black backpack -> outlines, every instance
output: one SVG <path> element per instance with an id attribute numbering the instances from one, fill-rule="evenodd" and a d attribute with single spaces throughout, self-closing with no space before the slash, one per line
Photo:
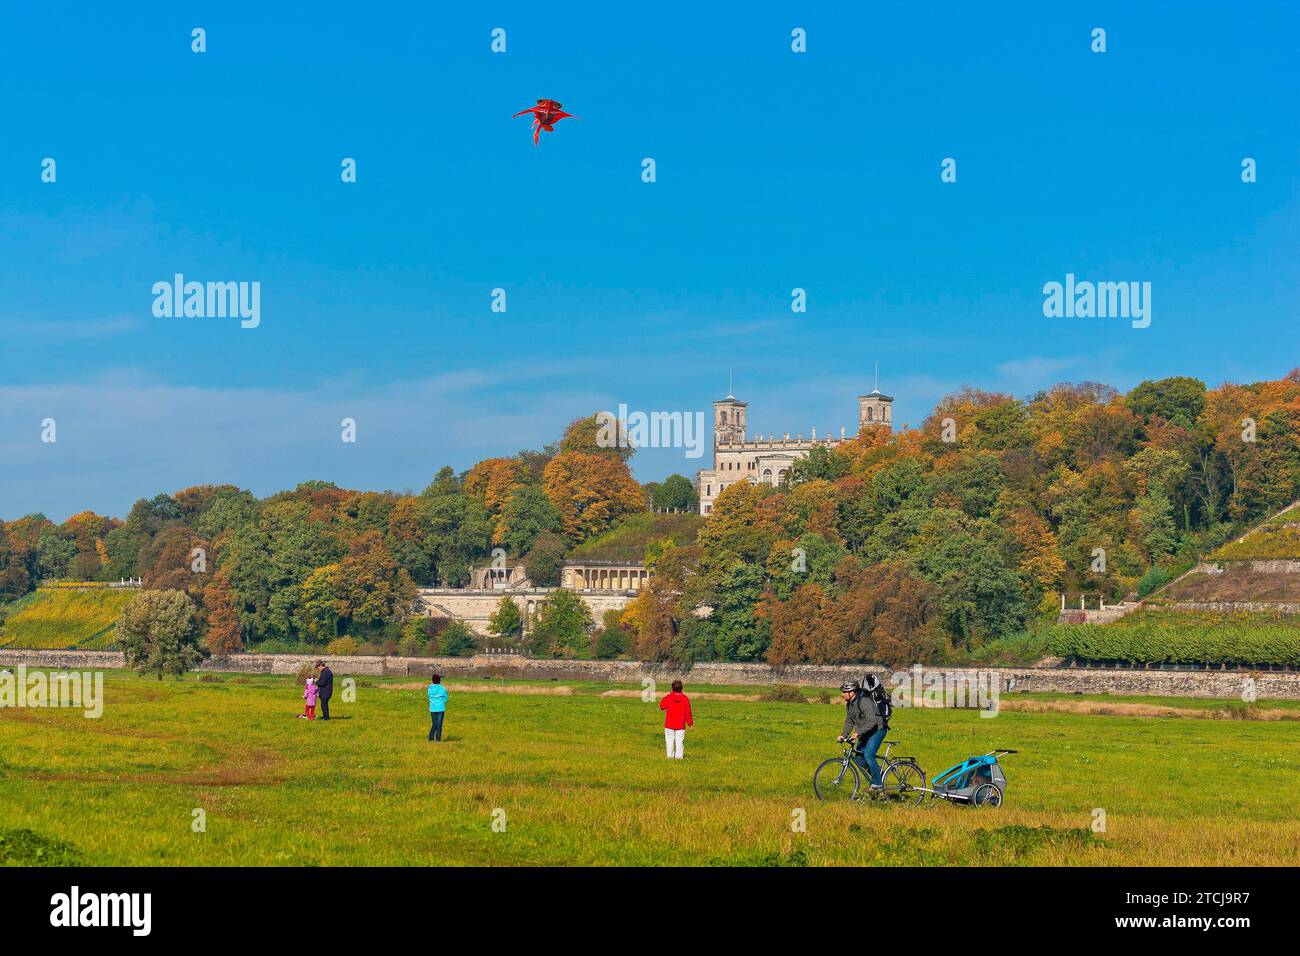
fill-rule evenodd
<path id="1" fill-rule="evenodd" d="M 892 716 L 893 707 L 890 695 L 879 681 L 874 681 L 874 687 L 866 691 L 867 683 L 865 679 L 863 683 L 864 690 L 875 706 L 876 712 L 886 727 L 887 727 Z"/>

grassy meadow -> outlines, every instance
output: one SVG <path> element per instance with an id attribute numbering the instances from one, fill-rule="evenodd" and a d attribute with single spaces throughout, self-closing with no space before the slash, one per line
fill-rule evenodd
<path id="1" fill-rule="evenodd" d="M 444 743 L 429 745 L 423 685 L 406 679 L 359 679 L 353 703 L 336 698 L 330 723 L 299 721 L 300 688 L 289 676 L 156 680 L 110 671 L 101 719 L 59 709 L 0 709 L 0 863 L 80 862 L 93 865 L 546 864 L 974 865 L 1299 864 L 1300 827 L 1290 795 L 1300 764 L 1300 726 L 1293 720 L 1184 719 L 1052 712 L 1052 697 L 1036 698 L 1045 710 L 982 718 L 972 711 L 914 709 L 897 713 L 893 733 L 933 776 L 959 758 L 1003 745 L 1021 751 L 1003 761 L 1010 784 L 1003 808 L 971 809 L 935 802 L 917 808 L 817 802 L 809 785 L 815 764 L 834 753 L 843 713 L 839 705 L 711 698 L 710 688 L 694 688 L 697 728 L 688 732 L 685 761 L 665 760 L 659 709 L 623 687 L 601 684 L 532 684 L 453 680 Z M 1094 807 L 1106 812 L 1105 833 L 1092 833 Z M 196 808 L 206 815 L 206 832 L 193 831 Z M 718 697 L 742 697 L 737 688 L 717 688 Z M 794 832 L 802 810 L 807 829 Z"/>

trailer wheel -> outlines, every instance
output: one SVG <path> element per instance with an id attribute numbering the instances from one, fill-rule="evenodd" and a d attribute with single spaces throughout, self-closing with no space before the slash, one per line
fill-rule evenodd
<path id="1" fill-rule="evenodd" d="M 972 798 L 972 804 L 981 807 L 999 807 L 1002 803 L 1003 793 L 995 784 L 987 783 L 977 788 Z"/>

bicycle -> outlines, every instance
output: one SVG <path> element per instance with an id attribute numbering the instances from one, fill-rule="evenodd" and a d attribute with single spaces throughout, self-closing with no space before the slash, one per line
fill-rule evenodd
<path id="1" fill-rule="evenodd" d="M 926 775 L 913 756 L 893 758 L 890 751 L 899 742 L 886 740 L 884 755 L 877 755 L 881 768 L 882 788 L 869 790 L 871 798 L 884 800 L 891 803 L 920 805 L 926 797 Z M 869 781 L 869 774 L 854 761 L 855 741 L 842 741 L 843 751 L 840 756 L 823 761 L 813 774 L 813 789 L 817 798 L 823 800 L 844 799 L 853 800 L 858 798 L 864 776 Z"/>

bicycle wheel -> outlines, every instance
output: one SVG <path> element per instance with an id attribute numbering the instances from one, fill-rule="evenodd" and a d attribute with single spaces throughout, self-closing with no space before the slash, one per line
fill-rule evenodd
<path id="1" fill-rule="evenodd" d="M 857 795 L 860 785 L 859 775 L 850 762 L 842 758 L 831 758 L 819 765 L 813 776 L 813 787 L 815 795 L 822 800 L 852 799 Z"/>
<path id="2" fill-rule="evenodd" d="M 1003 796 L 1002 792 L 995 784 L 987 783 L 977 788 L 972 798 L 972 804 L 978 806 L 997 807 L 1001 805 Z"/>
<path id="3" fill-rule="evenodd" d="M 925 800 L 926 776 L 918 764 L 908 761 L 890 764 L 882 776 L 883 790 L 882 797 L 891 802 L 918 806 Z"/>

